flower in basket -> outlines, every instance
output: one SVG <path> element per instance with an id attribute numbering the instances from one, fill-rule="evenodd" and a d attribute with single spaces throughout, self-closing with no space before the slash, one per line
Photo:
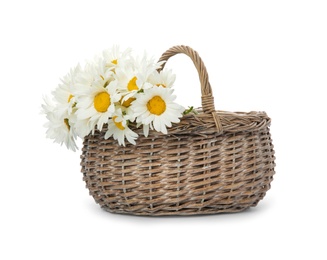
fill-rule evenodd
<path id="1" fill-rule="evenodd" d="M 65 144 L 67 148 L 76 151 L 77 147 L 76 142 L 77 137 L 83 138 L 90 134 L 94 134 L 95 130 L 105 131 L 105 139 L 112 138 L 125 147 L 125 140 L 135 145 L 138 135 L 135 131 L 135 127 L 142 127 L 144 136 L 148 136 L 150 130 L 168 134 L 167 128 L 171 127 L 173 123 L 178 123 L 185 110 L 182 106 L 175 102 L 176 96 L 172 94 L 175 77 L 171 70 L 164 69 L 159 71 L 164 62 L 156 62 L 145 54 L 141 57 L 133 57 L 130 49 L 121 52 L 119 47 L 115 46 L 111 49 L 104 51 L 101 55 L 86 63 L 83 68 L 79 65 L 69 71 L 52 94 L 52 98 L 45 97 L 42 110 L 48 121 L 45 125 L 47 129 L 46 135 L 56 143 Z"/>

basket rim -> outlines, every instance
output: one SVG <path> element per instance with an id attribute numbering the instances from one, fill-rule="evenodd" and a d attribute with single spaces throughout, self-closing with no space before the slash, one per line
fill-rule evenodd
<path id="1" fill-rule="evenodd" d="M 167 128 L 169 134 L 165 134 L 155 131 L 150 131 L 148 138 L 152 138 L 163 135 L 163 136 L 178 135 L 213 135 L 217 136 L 225 134 L 245 132 L 254 132 L 261 131 L 269 127 L 272 121 L 264 111 L 236 112 L 217 110 L 215 112 L 222 124 L 223 132 L 217 130 L 216 124 L 212 119 L 212 114 L 209 114 L 202 111 L 202 108 L 195 109 L 196 113 L 187 114 L 182 117 L 179 123 L 173 123 L 171 127 Z M 132 122 L 129 126 L 133 131 L 144 137 L 143 131 L 142 127 L 137 127 L 136 123 Z M 107 124 L 105 124 L 100 132 L 104 132 L 107 131 Z M 94 131 L 99 133 L 99 130 Z"/>
<path id="2" fill-rule="evenodd" d="M 234 112 L 221 110 L 217 110 L 211 113 L 203 112 L 202 107 L 195 110 L 198 114 L 190 114 L 184 115 L 179 123 L 175 124 L 170 128 L 168 130 L 168 134 L 212 134 L 219 135 L 225 133 L 250 132 L 255 131 L 259 131 L 266 128 L 270 126 L 272 120 L 268 116 L 266 112 L 262 111 L 239 112 L 241 111 Z M 223 131 L 218 131 L 216 123 L 212 118 L 212 114 L 216 115 L 221 123 Z"/>

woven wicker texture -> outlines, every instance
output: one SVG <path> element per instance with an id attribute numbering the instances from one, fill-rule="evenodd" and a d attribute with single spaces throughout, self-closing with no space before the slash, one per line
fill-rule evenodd
<path id="1" fill-rule="evenodd" d="M 110 212 L 140 215 L 182 215 L 211 214 L 225 212 L 238 212 L 256 205 L 265 195 L 270 186 L 274 174 L 275 160 L 273 147 L 269 129 L 271 119 L 263 112 L 252 112 L 248 113 L 216 111 L 214 107 L 214 100 L 206 69 L 197 52 L 186 46 L 175 46 L 164 53 L 160 60 L 166 60 L 178 53 L 184 53 L 190 57 L 198 71 L 201 85 L 202 105 L 197 114 L 189 114 L 183 117 L 180 123 L 168 129 L 168 136 L 151 130 L 148 137 L 144 137 L 141 129 L 133 128 L 139 135 L 136 146 L 129 144 L 125 147 L 119 146 L 117 141 L 112 138 L 104 139 L 105 130 L 85 137 L 81 158 L 82 173 L 90 194 L 101 207 Z"/>

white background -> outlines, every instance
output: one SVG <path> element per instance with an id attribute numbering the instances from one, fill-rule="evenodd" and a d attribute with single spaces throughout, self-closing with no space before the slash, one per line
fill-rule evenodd
<path id="1" fill-rule="evenodd" d="M 0 259 L 238 259 L 327 259 L 326 244 L 326 218 L 327 148 L 326 99 L 327 75 L 327 1 L 278 1 L 205 1 L 169 1 L 126 1 L 122 0 L 108 1 L 31 1 L 1 1 L 0 6 L 1 139 L 0 204 Z M 271 189 L 257 207 L 241 213 L 193 217 L 150 218 L 110 214 L 100 209 L 88 194 L 80 172 L 79 152 L 73 153 L 45 138 L 44 117 L 39 113 L 43 95 L 49 95 L 70 68 L 114 44 L 130 47 L 137 53 L 147 52 L 157 58 L 168 48 L 177 44 L 189 45 L 199 52 L 208 69 L 217 109 L 232 111 L 265 110 L 272 119 L 271 131 L 276 151 L 276 173 Z M 197 75 L 189 58 L 179 55 L 166 64 L 178 75 L 175 87 L 179 102 L 184 105 L 200 106 L 200 89 Z"/>

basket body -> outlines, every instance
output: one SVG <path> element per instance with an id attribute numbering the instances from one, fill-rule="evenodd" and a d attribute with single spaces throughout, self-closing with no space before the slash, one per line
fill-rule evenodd
<path id="1" fill-rule="evenodd" d="M 252 112 L 247 114 L 243 113 L 237 114 L 229 113 L 220 115 L 223 123 L 237 120 L 241 122 L 252 123 L 253 130 L 238 131 L 232 129 L 221 134 L 207 129 L 194 131 L 196 127 L 192 127 L 192 122 L 197 123 L 200 115 L 186 118 L 167 135 L 154 133 L 148 137 L 143 137 L 140 129 L 132 129 L 140 134 L 136 147 L 130 144 L 125 147 L 121 147 L 111 138 L 104 140 L 104 132 L 98 132 L 85 138 L 82 156 L 82 170 L 87 187 L 95 200 L 101 207 L 110 212 L 140 215 L 182 215 L 211 214 L 225 212 L 237 212 L 256 205 L 265 195 L 270 186 L 274 173 L 275 160 L 273 147 L 269 129 L 270 119 L 263 113 Z M 182 130 L 183 125 L 189 127 Z M 236 129 L 241 128 L 240 124 Z"/>
<path id="2" fill-rule="evenodd" d="M 90 193 L 98 204 L 107 211 L 118 213 L 155 216 L 162 215 L 183 215 L 210 214 L 226 212 L 238 212 L 256 205 L 265 195 L 270 186 L 274 174 L 275 160 L 274 151 L 269 128 L 271 119 L 263 112 L 252 112 L 248 113 L 216 111 L 214 107 L 214 100 L 206 69 L 197 52 L 186 46 L 174 46 L 163 54 L 160 60 L 165 61 L 176 54 L 181 53 L 188 55 L 193 62 L 198 72 L 201 85 L 202 107 L 196 113 L 183 116 L 180 123 L 176 124 L 169 128 L 167 136 L 152 130 L 148 137 L 144 137 L 142 129 L 130 126 L 139 136 L 136 146 L 129 144 L 125 147 L 119 146 L 114 138 L 104 139 L 105 128 L 100 132 L 85 137 L 81 158 L 82 171 L 86 185 Z"/>

